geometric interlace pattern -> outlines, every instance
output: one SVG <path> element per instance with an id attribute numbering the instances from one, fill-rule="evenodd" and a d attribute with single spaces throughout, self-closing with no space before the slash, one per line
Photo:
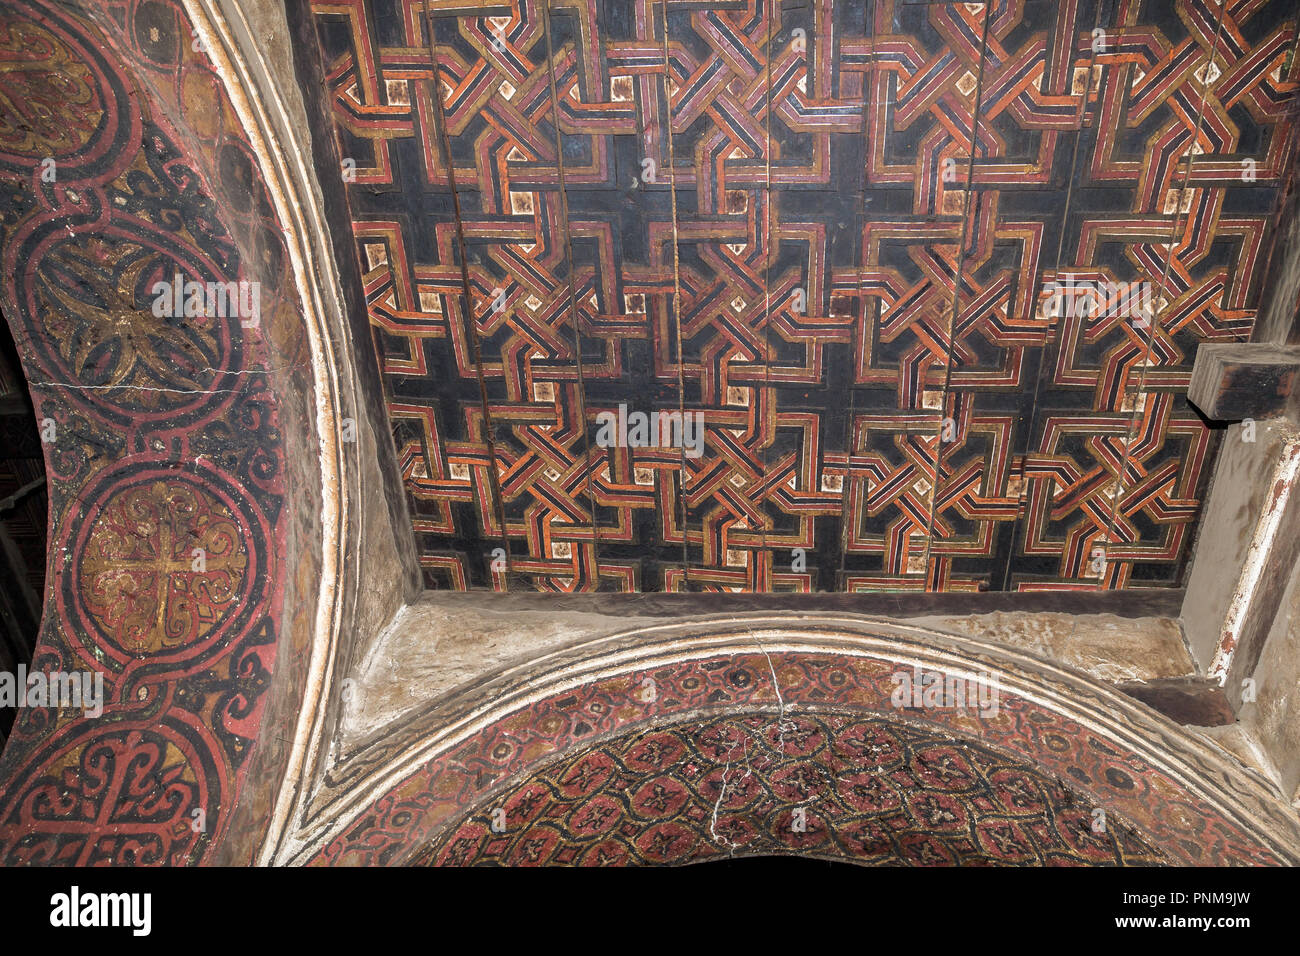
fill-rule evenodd
<path id="1" fill-rule="evenodd" d="M 427 586 L 438 588 L 744 591 L 1021 590 L 1179 586 L 1212 463 L 1214 437 L 1184 398 L 1197 345 L 1250 339 L 1271 243 L 1270 221 L 1293 160 L 1288 104 L 1298 87 L 1296 11 L 1290 0 L 1026 0 L 983 3 L 515 0 L 490 5 L 429 0 L 313 0 L 368 306 Z M 1049 293 L 1051 288 L 1143 290 L 1120 303 Z"/>

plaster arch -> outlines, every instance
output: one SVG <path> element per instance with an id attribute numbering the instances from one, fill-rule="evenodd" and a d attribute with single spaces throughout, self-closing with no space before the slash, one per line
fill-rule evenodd
<path id="1" fill-rule="evenodd" d="M 856 767 L 841 753 L 837 771 L 779 745 L 782 727 L 815 726 L 824 735 L 831 721 L 946 742 L 955 752 L 992 754 L 1039 781 L 1053 781 L 1060 805 L 1034 819 L 1059 833 L 1052 819 L 1061 808 L 1104 810 L 1113 839 L 1131 839 L 1133 861 L 1196 864 L 1292 862 L 1300 828 L 1259 779 L 1175 724 L 1106 685 L 1028 654 L 928 628 L 844 614 L 753 614 L 654 624 L 575 641 L 499 668 L 459 687 L 424 709 L 361 735 L 345 747 L 318 802 L 318 823 L 304 831 L 288 862 L 359 864 L 446 861 L 451 845 L 474 832 L 482 844 L 459 861 L 492 856 L 491 810 L 505 807 L 507 842 L 511 801 L 534 785 L 546 791 L 556 814 L 578 809 L 558 799 L 555 771 L 589 758 L 621 767 L 614 791 L 577 795 L 621 801 L 633 817 L 633 795 L 666 772 L 658 766 L 632 767 L 614 756 L 646 737 L 692 724 L 747 733 L 777 766 L 821 778 L 831 801 L 835 772 L 871 772 L 870 760 Z M 893 701 L 896 674 L 915 670 L 992 684 L 999 690 L 998 712 L 985 715 L 944 707 L 900 710 Z M 792 810 L 764 783 L 772 802 L 763 820 L 737 823 L 772 837 L 771 821 Z M 716 781 L 691 789 L 694 808 L 722 798 Z M 698 825 L 693 836 L 706 857 L 718 847 Z M 713 768 L 699 768 L 702 780 L 728 761 L 715 755 Z M 1111 863 L 1131 859 L 1118 849 Z"/>

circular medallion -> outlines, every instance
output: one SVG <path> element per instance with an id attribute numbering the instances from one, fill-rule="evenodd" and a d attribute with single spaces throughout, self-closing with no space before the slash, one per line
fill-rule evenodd
<path id="1" fill-rule="evenodd" d="M 0 813 L 31 836 L 5 845 L 0 865 L 184 865 L 198 857 L 224 823 L 217 815 L 226 804 L 225 774 L 218 762 L 219 747 L 209 732 L 199 724 L 166 716 L 152 721 L 82 721 L 69 726 L 19 766 L 9 778 Z"/>
<path id="2" fill-rule="evenodd" d="M 70 573 L 65 574 L 61 594 L 71 609 L 83 655 L 110 664 L 116 670 L 141 667 L 151 674 L 196 671 L 226 651 L 265 605 L 268 527 L 252 505 L 250 496 L 227 476 L 208 469 L 186 471 L 151 463 L 117 470 L 98 481 L 80 522 L 68 522 L 64 551 L 77 556 Z"/>
<path id="3" fill-rule="evenodd" d="M 129 153 L 123 148 L 132 135 L 139 137 L 138 118 L 134 117 L 126 80 L 80 31 L 75 21 L 45 7 L 38 10 L 21 0 L 7 4 L 5 21 L 0 24 L 0 48 L 24 54 L 8 61 L 0 85 L 0 169 L 29 170 L 39 166 L 44 176 L 54 175 L 61 184 L 117 176 L 116 164 Z"/>
<path id="4" fill-rule="evenodd" d="M 161 229 L 137 220 L 129 232 L 114 227 L 94 235 L 69 235 L 55 227 L 31 235 L 23 251 L 31 266 L 14 278 L 23 323 L 36 327 L 30 335 L 31 348 L 42 374 L 54 382 L 72 385 L 61 393 L 91 415 L 119 426 L 175 429 L 202 419 L 231 401 L 243 359 L 240 295 L 251 300 L 256 284 L 214 281 L 217 267 L 200 252 Z"/>

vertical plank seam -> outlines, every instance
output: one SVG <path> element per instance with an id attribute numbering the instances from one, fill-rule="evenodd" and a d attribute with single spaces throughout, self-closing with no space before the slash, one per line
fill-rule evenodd
<path id="1" fill-rule="evenodd" d="M 469 277 L 467 248 L 449 135 L 446 124 L 441 92 L 441 78 L 432 18 L 429 12 L 429 0 L 422 0 L 423 20 L 431 62 L 433 88 L 432 92 L 439 143 L 444 153 L 452 202 L 460 264 L 465 317 L 471 333 L 470 344 L 480 396 L 480 401 L 486 444 L 490 460 L 488 470 L 489 488 L 499 524 L 506 564 L 502 590 L 508 592 L 512 566 L 508 531 L 498 475 L 498 466 L 491 413 L 482 362 L 479 330 L 474 309 Z"/>
<path id="2" fill-rule="evenodd" d="M 941 396 L 934 454 L 934 473 L 931 487 L 923 561 L 924 591 L 932 591 L 930 565 L 935 519 L 942 477 L 944 415 L 946 411 L 951 387 L 953 352 L 966 253 L 966 245 L 969 240 L 972 215 L 977 215 L 973 189 L 973 180 L 987 52 L 988 33 L 992 10 L 992 0 L 985 0 L 979 63 L 974 104 L 966 183 L 964 193 L 962 229 L 954 281 L 954 289 L 948 323 L 943 388 Z M 924 393 L 924 376 L 919 384 Z"/>
<path id="3" fill-rule="evenodd" d="M 1146 416 L 1145 383 L 1156 332 L 1164 308 L 1149 316 L 1149 326 L 1135 402 L 1126 431 L 1124 449 L 1103 544 L 1103 566 L 1098 582 L 1097 590 L 1108 589 L 1110 574 L 1109 550 L 1122 494 L 1127 480 L 1130 452 L 1139 418 Z M 1164 263 L 1158 295 L 1164 297 L 1176 242 L 1184 220 L 1182 209 L 1184 196 L 1189 188 L 1203 121 L 1205 104 L 1210 94 L 1211 81 L 1205 83 L 1192 134 L 1192 142 L 1187 151 L 1187 163 L 1182 186 L 1177 192 L 1174 219 Z M 1227 7 L 1227 0 L 1221 0 L 1215 34 L 1207 61 L 1207 67 L 1213 65 Z"/>
<path id="4" fill-rule="evenodd" d="M 559 207 L 566 265 L 570 321 L 573 338 L 574 359 L 577 378 L 577 410 L 582 436 L 584 461 L 583 470 L 592 530 L 593 564 L 591 575 L 592 590 L 600 590 L 600 544 L 596 502 L 591 477 L 592 464 L 591 445 L 586 408 L 586 392 L 574 274 L 576 266 L 574 261 L 567 192 L 567 180 L 564 160 L 550 11 L 550 0 L 542 0 L 543 26 L 547 47 L 548 78 L 552 105 L 559 187 Z"/>
<path id="5" fill-rule="evenodd" d="M 690 573 L 688 548 L 687 505 L 688 479 L 684 439 L 686 424 L 684 389 L 684 346 L 681 321 L 681 296 L 678 211 L 675 183 L 675 157 L 673 141 L 673 118 L 672 95 L 669 89 L 671 75 L 667 9 L 668 0 L 659 0 L 663 35 L 664 70 L 662 87 L 665 99 L 665 125 L 669 178 L 669 190 L 673 244 L 673 311 L 677 349 L 678 400 L 682 442 L 680 448 L 680 507 L 684 588 L 690 591 Z"/>
<path id="6" fill-rule="evenodd" d="M 1064 244 L 1073 198 L 1073 190 L 1080 144 L 1083 134 L 1097 52 L 1090 48 L 1085 90 L 1081 100 L 1067 183 L 1066 196 L 1053 268 L 1054 281 L 1059 280 Z M 1044 374 L 1053 374 L 1055 356 L 1051 362 L 1044 361 L 1050 355 L 1059 355 L 1063 326 L 1057 321 L 1054 336 L 1050 327 L 1044 331 L 1044 340 L 1035 373 L 1035 384 L 1026 436 L 1026 459 L 1033 444 Z M 1022 524 L 1021 508 L 1018 503 L 1016 516 L 1013 520 L 1007 556 L 1002 577 L 1000 590 L 1008 590 L 1011 578 L 1011 568 L 1015 554 L 1018 527 Z M 1102 4 L 1099 0 L 1094 17 L 1094 30 L 1100 27 Z M 1028 488 L 1028 481 L 1024 478 L 1022 465 L 1022 501 Z M 1074 47 L 1072 39 L 1068 55 L 1073 64 Z M 1035 295 L 1032 288 L 1028 294 Z"/>

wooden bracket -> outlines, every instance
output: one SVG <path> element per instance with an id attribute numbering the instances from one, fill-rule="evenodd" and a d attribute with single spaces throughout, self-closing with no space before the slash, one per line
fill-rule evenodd
<path id="1" fill-rule="evenodd" d="M 1211 420 L 1238 421 L 1246 418 L 1263 419 L 1284 415 L 1296 388 L 1300 367 L 1300 349 L 1264 344 L 1201 345 L 1196 355 L 1188 391 L 1189 401 Z"/>

